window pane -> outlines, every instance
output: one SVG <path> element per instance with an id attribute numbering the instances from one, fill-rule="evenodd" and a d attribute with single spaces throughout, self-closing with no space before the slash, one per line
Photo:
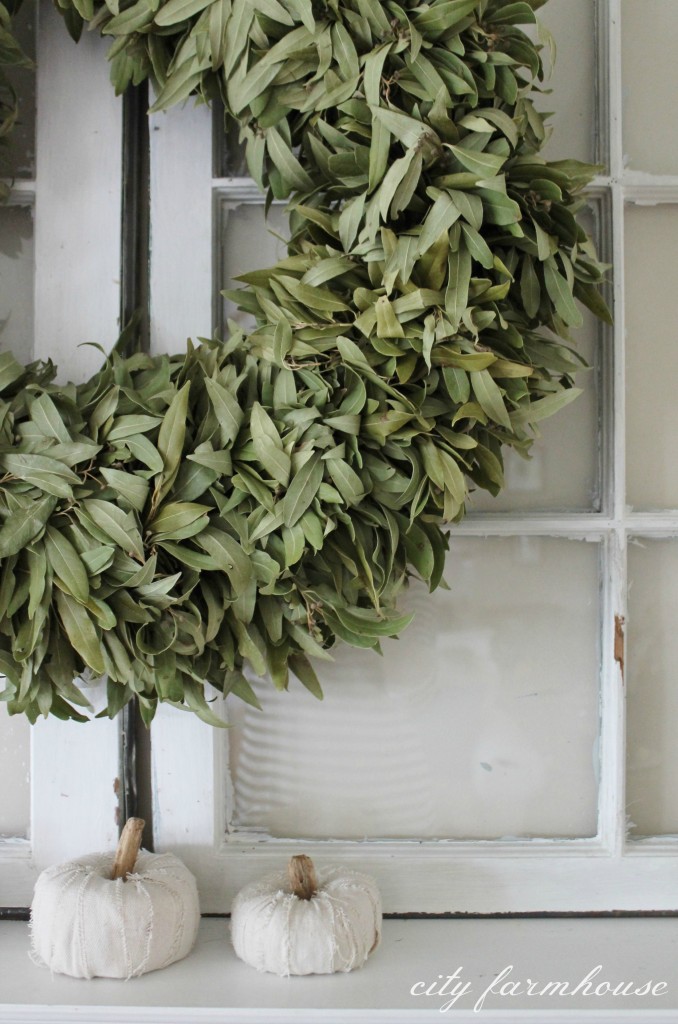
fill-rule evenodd
<path id="1" fill-rule="evenodd" d="M 222 102 L 216 101 L 214 105 L 214 153 L 215 175 L 219 177 L 249 177 L 245 155 L 245 146 L 239 143 L 239 124 L 233 117 L 226 118 Z"/>
<path id="2" fill-rule="evenodd" d="M 255 684 L 264 712 L 233 703 L 229 713 L 237 727 L 229 733 L 236 827 L 264 830 L 275 836 L 357 838 L 398 837 L 495 839 L 506 836 L 589 836 L 595 833 L 597 792 L 595 758 L 598 730 L 598 549 L 593 543 L 541 538 L 482 539 L 453 536 L 446 575 L 451 589 L 431 595 L 413 584 L 403 604 L 416 611 L 416 619 L 400 639 L 383 642 L 383 656 L 340 647 L 334 664 L 318 666 L 326 697 L 320 704 L 293 680 L 289 693 L 276 693 L 270 683 Z"/>
<path id="3" fill-rule="evenodd" d="M 633 169 L 660 174 L 678 174 L 678 133 L 674 130 L 676 98 L 678 87 L 678 65 L 675 58 L 675 43 L 678 36 L 678 4 L 673 0 L 622 0 L 622 68 L 624 88 L 623 97 L 623 139 L 625 156 Z"/>
<path id="4" fill-rule="evenodd" d="M 22 363 L 30 360 L 33 348 L 33 276 L 34 264 L 32 211 L 26 207 L 0 207 L 0 279 L 2 286 L 0 293 L 0 349 L 12 351 Z"/>
<path id="5" fill-rule="evenodd" d="M 538 17 L 551 32 L 557 43 L 557 54 L 552 78 L 544 84 L 553 91 L 536 101 L 538 109 L 556 113 L 552 119 L 553 137 L 545 150 L 546 159 L 574 158 L 590 162 L 596 160 L 595 149 L 595 98 L 597 90 L 597 64 L 595 19 L 597 6 L 593 0 L 552 0 L 538 11 Z M 543 53 L 548 67 L 548 46 Z"/>
<path id="6" fill-rule="evenodd" d="M 678 726 L 678 635 L 675 624 L 675 611 L 678 606 L 678 540 L 650 540 L 642 538 L 631 544 L 629 550 L 629 617 L 627 631 L 627 812 L 632 834 L 638 836 L 678 834 L 678 745 L 676 741 Z"/>
<path id="7" fill-rule="evenodd" d="M 586 314 L 584 327 L 576 333 L 576 348 L 591 369 L 582 369 L 576 383 L 584 392 L 575 402 L 539 426 L 539 432 L 528 460 L 511 449 L 504 449 L 506 487 L 496 498 L 479 488 L 471 496 L 467 506 L 468 512 L 553 511 L 557 510 L 580 511 L 598 510 L 600 506 L 600 490 L 599 391 L 598 368 L 600 361 L 600 332 L 592 316 Z"/>
<path id="8" fill-rule="evenodd" d="M 272 206 L 266 218 L 263 203 L 238 204 L 223 201 L 220 210 L 221 265 L 219 277 L 222 289 L 242 288 L 243 284 L 235 280 L 237 276 L 246 272 L 267 267 L 287 255 L 286 240 L 288 233 L 288 218 L 282 205 Z M 238 311 L 235 303 L 225 298 L 222 308 L 223 325 L 229 317 L 246 328 L 253 326 L 253 318 L 249 315 Z"/>
<path id="9" fill-rule="evenodd" d="M 675 286 L 675 263 L 678 250 L 678 206 L 661 205 L 654 207 L 629 206 L 626 211 L 627 352 L 626 359 L 627 394 L 627 478 L 628 500 L 633 507 L 649 509 L 665 507 L 678 508 L 678 478 L 675 455 L 678 438 L 678 407 L 675 383 L 675 325 L 678 318 L 678 293 Z"/>
<path id="10" fill-rule="evenodd" d="M 580 305 L 584 318 L 583 328 L 572 332 L 573 343 L 569 346 L 585 360 L 588 368 L 582 367 L 576 377 L 576 383 L 584 392 L 571 406 L 539 425 L 539 431 L 529 459 L 522 457 L 510 448 L 504 451 L 506 486 L 497 498 L 480 489 L 472 495 L 468 505 L 469 512 L 567 511 L 597 511 L 600 507 L 601 480 L 600 393 L 600 372 L 603 361 L 604 331 L 590 312 Z M 581 221 L 588 234 L 595 239 L 598 250 L 602 249 L 600 228 L 602 213 L 599 204 L 595 203 L 582 214 Z"/>
<path id="11" fill-rule="evenodd" d="M 10 158 L 13 177 L 32 179 L 35 175 L 35 117 L 36 77 L 34 71 L 27 69 L 10 69 L 5 73 L 19 96 L 19 117 L 11 133 Z M 27 0 L 12 19 L 12 30 L 22 48 L 27 55 L 35 60 L 36 20 L 36 0 Z"/>
<path id="12" fill-rule="evenodd" d="M 30 756 L 30 724 L 24 716 L 9 717 L 5 703 L 0 702 L 0 777 L 3 781 L 0 791 L 0 837 L 27 837 L 30 818 L 29 760 Z M 0 676 L 0 688 L 4 687 L 4 680 Z"/>

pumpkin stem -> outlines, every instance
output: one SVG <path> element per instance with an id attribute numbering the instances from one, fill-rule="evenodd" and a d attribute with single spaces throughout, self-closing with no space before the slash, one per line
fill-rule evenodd
<path id="1" fill-rule="evenodd" d="M 121 834 L 117 848 L 111 876 L 112 881 L 121 878 L 125 881 L 128 873 L 133 871 L 141 844 L 142 834 L 145 824 L 143 819 L 133 817 L 128 819 Z"/>
<path id="2" fill-rule="evenodd" d="M 317 876 L 313 862 L 309 856 L 301 854 L 292 856 L 288 865 L 288 874 L 292 891 L 299 899 L 310 900 L 314 896 L 318 888 Z"/>

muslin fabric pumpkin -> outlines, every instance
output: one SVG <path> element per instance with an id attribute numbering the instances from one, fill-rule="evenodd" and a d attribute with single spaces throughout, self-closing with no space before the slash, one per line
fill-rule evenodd
<path id="1" fill-rule="evenodd" d="M 272 874 L 243 888 L 234 899 L 231 914 L 231 937 L 236 954 L 250 966 L 282 976 L 331 973 L 352 970 L 363 965 L 380 940 L 382 915 L 380 893 L 373 878 L 343 867 L 331 867 L 320 871 L 316 879 L 309 857 L 292 857 L 289 871 Z M 306 890 L 299 880 L 300 861 L 309 862 L 304 866 Z"/>
<path id="2" fill-rule="evenodd" d="M 174 854 L 152 854 L 141 850 L 133 861 L 133 871 L 113 880 L 114 853 L 86 856 L 43 871 L 36 884 L 31 913 L 31 943 L 33 961 L 54 971 L 79 978 L 130 978 L 164 967 L 186 956 L 194 946 L 200 919 L 198 894 L 195 877 Z"/>

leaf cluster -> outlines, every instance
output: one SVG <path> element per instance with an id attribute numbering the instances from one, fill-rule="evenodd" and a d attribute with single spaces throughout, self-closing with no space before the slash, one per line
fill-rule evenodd
<path id="1" fill-rule="evenodd" d="M 447 540 L 443 525 L 463 517 L 470 489 L 501 490 L 505 446 L 527 455 L 540 421 L 577 398 L 573 375 L 583 363 L 571 346 L 570 330 L 582 324 L 578 302 L 609 319 L 599 291 L 603 271 L 577 218 L 593 168 L 574 161 L 547 162 L 539 155 L 549 130 L 532 101 L 543 80 L 541 49 L 520 27 L 534 22 L 541 0 L 434 0 L 430 3 L 356 0 L 55 0 L 76 37 L 85 23 L 114 38 L 110 56 L 117 89 L 151 76 L 157 89 L 156 109 L 164 109 L 197 92 L 204 100 L 221 94 L 229 118 L 238 120 L 250 173 L 271 200 L 289 199 L 291 235 L 288 255 L 271 268 L 243 274 L 234 300 L 257 321 L 247 338 L 235 331 L 224 345 L 206 342 L 175 357 L 115 356 L 86 385 L 55 386 L 44 367 L 22 368 L 6 355 L 0 361 L 0 668 L 7 676 L 10 711 L 76 717 L 87 700 L 73 679 L 106 674 L 111 716 L 135 693 L 149 721 L 160 699 L 217 722 L 205 699 L 204 683 L 255 702 L 243 669 L 269 674 L 278 688 L 286 687 L 290 670 L 317 696 L 322 692 L 310 658 L 327 658 L 336 639 L 370 649 L 408 624 L 396 607 L 398 591 L 411 573 L 435 587 L 441 582 Z"/>
<path id="2" fill-rule="evenodd" d="M 281 368 L 252 354 L 243 336 L 234 333 L 228 345 L 206 342 L 177 357 L 115 356 L 86 385 L 55 385 L 51 367 L 22 367 L 7 353 L 0 359 L 0 668 L 8 683 L 3 695 L 12 713 L 80 718 L 89 701 L 75 679 L 108 676 L 108 714 L 114 716 L 135 693 L 149 722 L 160 699 L 187 708 L 216 725 L 204 695 L 204 682 L 256 704 L 242 669 L 246 665 L 285 689 L 290 670 L 318 697 L 322 692 L 309 657 L 327 659 L 336 637 L 361 648 L 377 648 L 381 637 L 397 634 L 410 619 L 395 612 L 396 594 L 407 573 L 415 571 L 433 587 L 440 581 L 447 540 L 436 525 L 414 521 L 425 477 L 414 460 L 402 459 L 399 450 L 361 449 L 359 424 L 370 402 L 361 374 L 343 363 L 322 370 Z"/>

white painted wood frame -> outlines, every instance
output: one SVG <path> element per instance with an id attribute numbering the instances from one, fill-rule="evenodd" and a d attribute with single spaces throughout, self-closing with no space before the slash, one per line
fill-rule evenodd
<path id="1" fill-rule="evenodd" d="M 85 380 L 101 363 L 102 355 L 96 349 L 77 347 L 84 342 L 97 342 L 108 351 L 119 334 L 122 109 L 111 88 L 105 56 L 108 43 L 85 33 L 78 47 L 69 38 L 62 21 L 49 2 L 39 4 L 37 55 L 38 70 L 37 163 L 35 182 L 18 182 L 10 201 L 33 207 L 35 220 L 35 339 L 27 339 L 25 358 L 50 358 L 59 366 L 59 379 Z M 32 729 L 30 765 L 31 801 L 29 837 L 0 840 L 0 906 L 26 906 L 31 903 L 34 880 L 41 869 L 74 856 L 115 846 L 118 832 L 116 782 L 119 760 L 119 725 L 106 719 L 83 724 L 41 719 Z"/>
<path id="2" fill-rule="evenodd" d="M 678 910 L 678 839 L 671 837 L 632 841 L 627 838 L 625 803 L 625 685 L 615 653 L 615 622 L 626 617 L 626 551 L 630 536 L 678 537 L 678 513 L 629 513 L 625 496 L 625 343 L 624 216 L 627 203 L 670 203 L 678 201 L 678 179 L 625 171 L 621 133 L 621 0 L 598 0 L 597 9 L 599 39 L 601 156 L 609 171 L 597 179 L 590 193 L 599 209 L 602 257 L 614 263 L 614 329 L 602 332 L 602 490 L 600 510 L 577 514 L 475 515 L 454 529 L 457 536 L 576 538 L 599 542 L 601 556 L 600 774 L 597 836 L 592 838 L 477 841 L 311 841 L 278 839 L 228 830 L 232 796 L 228 770 L 227 738 L 187 715 L 162 707 L 154 724 L 152 737 L 156 849 L 175 850 L 198 876 L 204 912 L 227 911 L 233 894 L 247 881 L 281 865 L 289 854 L 304 849 L 320 863 L 339 860 L 377 875 L 387 912 L 457 912 L 488 913 L 651 910 Z M 214 302 L 205 285 L 217 260 L 213 210 L 220 201 L 253 202 L 260 197 L 247 179 L 209 178 L 211 121 L 204 109 L 161 115 L 152 133 L 152 277 L 153 343 L 157 348 L 176 347 L 184 338 L 170 335 L 168 325 L 180 321 L 181 332 L 202 330 Z M 179 202 L 176 181 L 191 182 Z"/>

